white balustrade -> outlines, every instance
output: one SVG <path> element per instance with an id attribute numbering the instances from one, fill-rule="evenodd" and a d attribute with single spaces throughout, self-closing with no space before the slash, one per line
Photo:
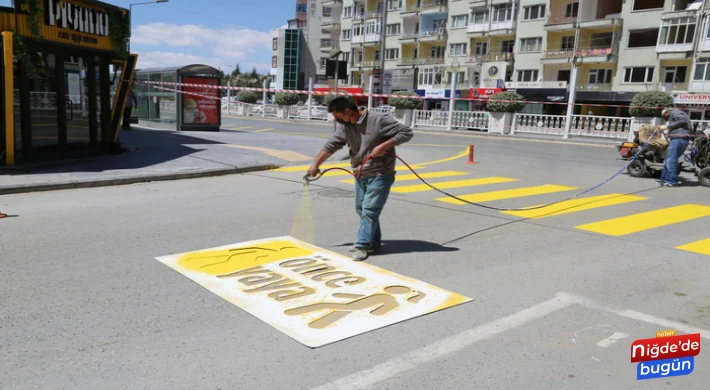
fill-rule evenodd
<path id="1" fill-rule="evenodd" d="M 378 107 L 370 109 L 370 111 L 383 113 L 385 114 L 394 115 L 395 109 L 392 107 Z"/>
<path id="2" fill-rule="evenodd" d="M 448 128 L 448 112 L 444 111 L 431 111 L 415 110 L 414 112 L 413 127 L 423 126 L 434 127 L 439 127 Z"/>
<path id="3" fill-rule="evenodd" d="M 489 124 L 489 116 L 488 112 L 480 111 L 454 111 L 452 119 L 452 128 L 463 128 L 481 130 L 488 130 Z"/>
<path id="4" fill-rule="evenodd" d="M 575 135 L 602 138 L 612 138 L 627 139 L 631 128 L 631 118 L 609 117 L 601 116 L 573 115 L 570 131 L 570 135 Z"/>
<path id="5" fill-rule="evenodd" d="M 516 113 L 511 130 L 511 134 L 518 133 L 531 133 L 540 134 L 559 135 L 563 137 L 564 133 L 566 117 L 558 115 L 550 115 L 524 114 Z"/>

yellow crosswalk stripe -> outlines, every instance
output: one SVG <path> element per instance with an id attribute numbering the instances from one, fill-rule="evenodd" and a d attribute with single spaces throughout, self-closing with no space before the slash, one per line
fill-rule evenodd
<path id="1" fill-rule="evenodd" d="M 570 200 L 538 209 L 521 211 L 505 211 L 501 213 L 516 216 L 524 218 L 533 219 L 549 217 L 577 212 L 587 210 L 639 201 L 648 199 L 644 197 L 621 194 L 604 195 Z M 538 205 L 529 208 L 535 208 L 543 205 Z"/>
<path id="2" fill-rule="evenodd" d="M 697 205 L 693 204 L 688 204 L 621 217 L 579 226 L 575 228 L 606 235 L 615 236 L 621 236 L 692 220 L 708 216 L 710 216 L 710 206 Z"/>
<path id="3" fill-rule="evenodd" d="M 439 189 L 449 189 L 473 186 L 504 183 L 517 181 L 518 179 L 499 177 L 485 177 L 487 178 L 482 178 L 462 180 L 434 183 L 430 183 L 435 187 Z M 429 191 L 433 191 L 432 188 L 425 184 L 420 184 L 416 185 L 402 186 L 392 187 L 391 192 L 400 193 L 411 193 Z"/>
<path id="4" fill-rule="evenodd" d="M 505 190 L 495 191 L 480 193 L 458 196 L 458 198 L 471 202 L 479 203 L 484 202 L 517 198 L 552 193 L 575 190 L 579 188 L 566 186 L 552 185 L 543 185 L 537 186 Z M 436 198 L 437 201 L 459 205 L 464 205 L 467 204 L 459 200 L 448 197 Z"/>
<path id="5" fill-rule="evenodd" d="M 422 178 L 427 179 L 438 178 L 456 176 L 466 175 L 470 174 L 465 172 L 449 171 L 443 171 L 439 172 L 422 173 L 418 175 Z M 396 175 L 396 182 L 404 181 L 408 181 L 419 180 L 416 175 L 412 174 L 405 175 Z M 347 183 L 354 184 L 354 179 L 347 180 L 341 180 L 341 182 Z M 344 174 L 344 172 L 340 172 Z M 324 175 L 327 176 L 328 174 Z"/>
<path id="6" fill-rule="evenodd" d="M 252 128 L 252 126 L 249 126 L 237 127 L 234 125 L 227 125 L 223 127 L 229 130 L 243 130 Z"/>
<path id="7" fill-rule="evenodd" d="M 706 255 L 710 255 L 710 238 L 702 240 L 676 247 L 678 249 L 690 252 Z"/>

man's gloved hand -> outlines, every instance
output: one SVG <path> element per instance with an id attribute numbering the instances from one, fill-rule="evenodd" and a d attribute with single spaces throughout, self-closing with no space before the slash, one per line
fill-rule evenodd
<path id="1" fill-rule="evenodd" d="M 312 166 L 308 169 L 308 173 L 311 178 L 314 177 L 315 177 L 320 173 L 320 169 L 316 166 Z"/>

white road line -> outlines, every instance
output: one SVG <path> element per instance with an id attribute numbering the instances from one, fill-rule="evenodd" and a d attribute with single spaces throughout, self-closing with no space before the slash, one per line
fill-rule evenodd
<path id="1" fill-rule="evenodd" d="M 609 337 L 597 343 L 597 345 L 604 348 L 608 348 L 609 347 L 618 341 L 627 338 L 629 338 L 629 335 L 624 333 L 618 332 L 616 332 Z"/>
<path id="2" fill-rule="evenodd" d="M 597 303 L 585 298 L 565 293 L 558 293 L 558 297 L 565 301 L 575 301 L 587 307 L 615 314 L 624 317 L 661 326 L 665 329 L 674 329 L 689 334 L 699 333 L 703 339 L 710 339 L 710 331 L 690 326 L 680 323 L 668 320 L 632 310 L 616 308 L 606 305 Z M 653 338 L 651 335 L 649 338 Z"/>
<path id="3" fill-rule="evenodd" d="M 399 357 L 380 364 L 372 368 L 351 374 L 335 381 L 313 389 L 314 390 L 341 389 L 371 389 L 374 384 L 450 354 L 455 353 L 476 343 L 482 341 L 550 314 L 577 303 L 573 298 L 565 294 L 562 300 L 559 296 L 555 298 L 486 324 L 439 341 Z"/>

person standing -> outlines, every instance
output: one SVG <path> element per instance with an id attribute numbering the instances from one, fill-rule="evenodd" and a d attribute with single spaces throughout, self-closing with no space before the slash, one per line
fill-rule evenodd
<path id="1" fill-rule="evenodd" d="M 694 131 L 694 127 L 687 113 L 679 109 L 671 108 L 665 108 L 662 112 L 663 118 L 667 120 L 667 125 L 658 127 L 669 140 L 670 140 L 660 180 L 655 181 L 661 186 L 668 187 L 674 187 L 680 185 L 679 174 L 679 159 L 688 147 L 689 141 L 693 136 Z"/>
<path id="2" fill-rule="evenodd" d="M 379 218 L 386 202 L 395 179 L 396 154 L 395 147 L 410 141 L 413 136 L 412 130 L 387 114 L 369 111 L 366 107 L 359 107 L 346 97 L 337 97 L 329 104 L 328 111 L 338 123 L 335 132 L 326 142 L 308 171 L 311 177 L 316 176 L 319 171 L 319 166 L 347 144 L 350 150 L 351 165 L 356 173 L 360 170 L 362 163 L 370 156 L 370 158 L 362 168 L 361 176 L 355 180 L 355 207 L 360 219 L 357 241 L 350 249 L 356 262 L 368 259 L 368 254 L 381 248 L 381 226 Z"/>
<path id="3" fill-rule="evenodd" d="M 127 130 L 131 130 L 131 116 L 133 107 L 138 106 L 138 101 L 137 96 L 132 87 L 133 86 L 129 86 L 128 96 L 126 102 L 124 110 L 122 129 Z"/>

